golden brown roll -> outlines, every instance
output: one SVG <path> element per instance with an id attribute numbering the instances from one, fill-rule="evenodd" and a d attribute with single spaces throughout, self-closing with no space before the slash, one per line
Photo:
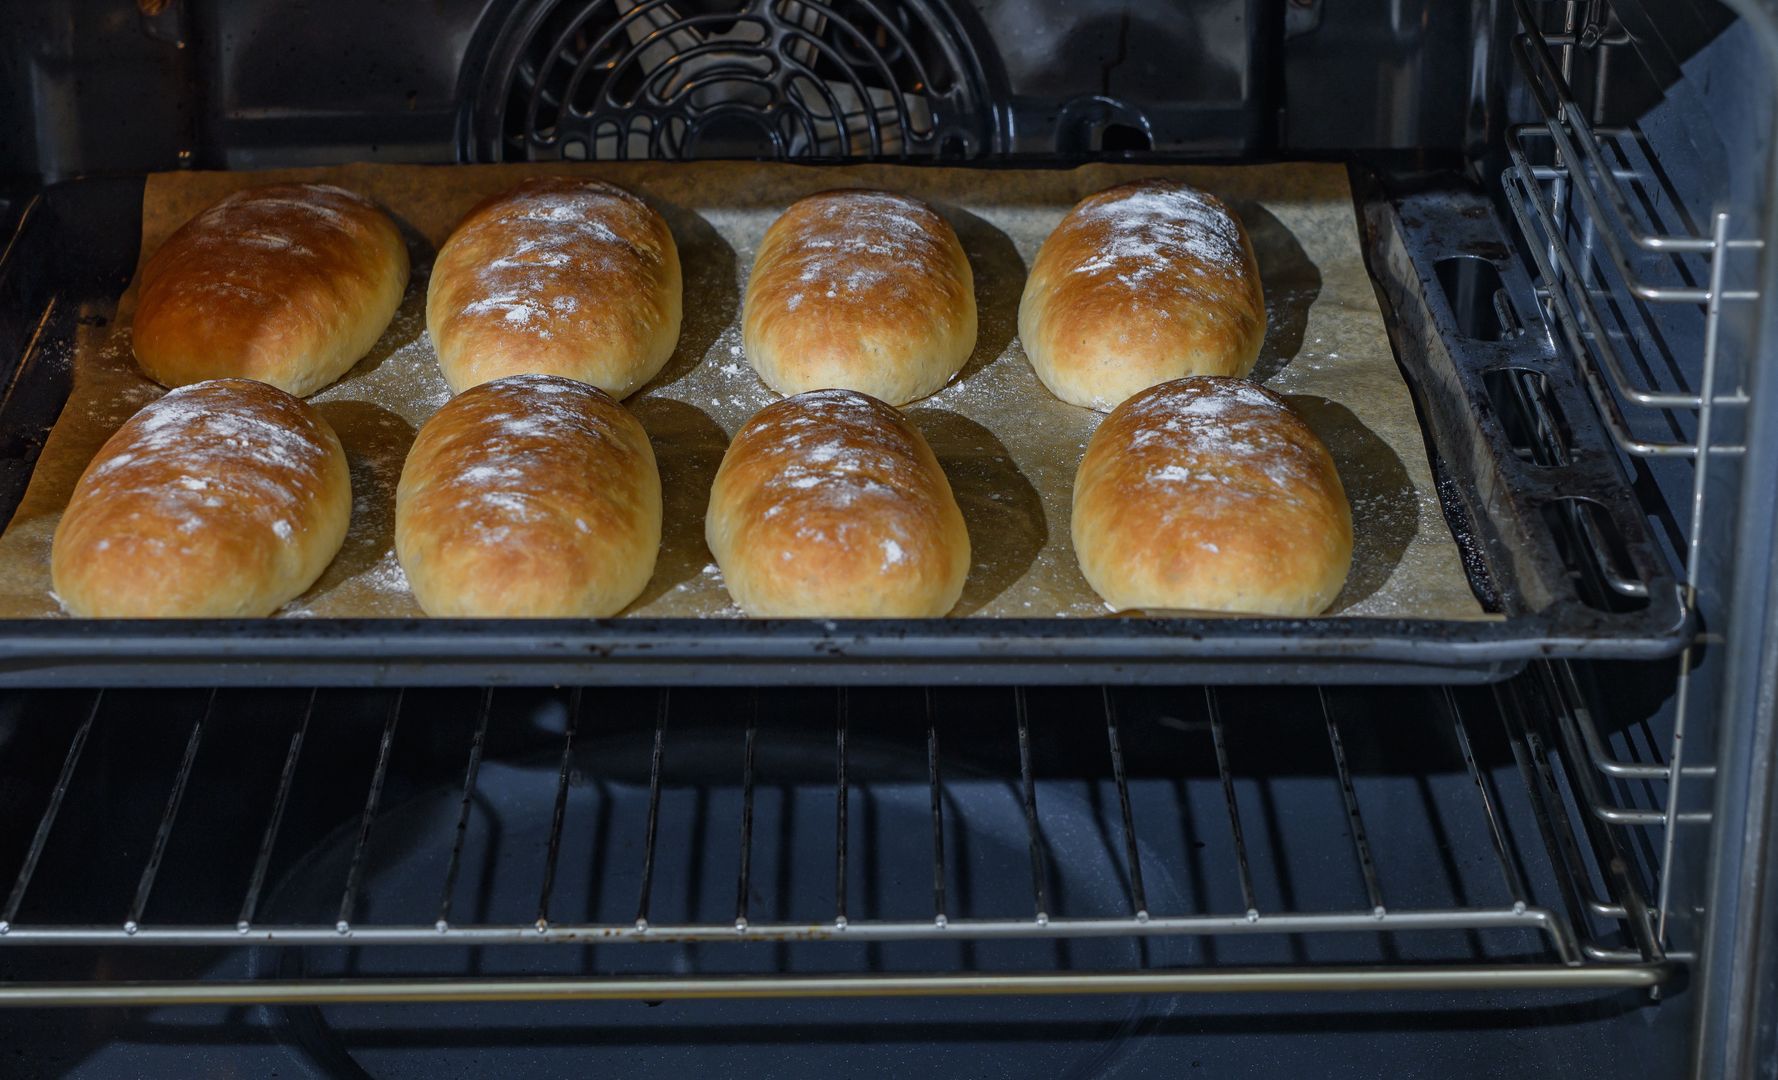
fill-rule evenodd
<path id="1" fill-rule="evenodd" d="M 1192 374 L 1245 376 L 1254 368 L 1266 331 L 1264 296 L 1251 246 L 1239 218 L 1219 199 L 1179 182 L 1154 179 L 1127 183 L 1090 196 L 1075 206 L 1043 243 L 1028 277 L 1018 316 L 1022 344 L 1040 380 L 1062 401 L 1106 411 L 1145 387 Z"/>
<path id="2" fill-rule="evenodd" d="M 1353 545 L 1351 513 L 1334 461 L 1322 442 L 1279 396 L 1242 379 L 1190 376 L 1140 392 L 1117 407 L 1094 434 L 1077 474 L 1073 495 L 1072 537 L 1081 569 L 1090 584 L 1115 610 L 1166 608 L 1286 616 L 1318 615 L 1338 596 L 1350 566 Z"/>
<path id="3" fill-rule="evenodd" d="M 794 204 L 767 229 L 750 274 L 744 303 L 743 344 L 748 358 L 767 386 L 788 395 L 821 388 L 851 388 L 897 406 L 936 392 L 958 373 L 975 347 L 977 315 L 970 263 L 949 223 L 928 205 L 908 197 L 882 191 L 838 190 L 808 196 Z"/>
<path id="4" fill-rule="evenodd" d="M 429 615 L 465 617 L 603 617 L 617 614 L 640 594 L 652 574 L 661 539 L 661 486 L 652 447 L 640 423 L 605 393 L 580 381 L 545 375 L 520 375 L 482 384 L 451 400 L 422 426 L 406 460 L 396 494 L 396 552 L 418 602 Z"/>
<path id="5" fill-rule="evenodd" d="M 749 615 L 773 617 L 932 617 L 947 614 L 958 602 L 970 563 L 969 539 L 949 483 L 924 438 L 896 410 L 866 395 L 846 390 L 821 390 L 783 399 L 758 412 L 735 436 L 714 480 L 705 533 L 734 601 Z"/>
<path id="6" fill-rule="evenodd" d="M 346 535 L 353 502 L 346 457 L 333 430 L 313 407 L 265 383 L 230 379 L 196 384 L 172 391 L 139 411 L 113 434 L 81 475 L 52 540 L 52 577 L 57 596 L 72 614 L 88 617 L 252 617 L 268 615 L 309 588 L 336 555 Z"/>
<path id="7" fill-rule="evenodd" d="M 238 191 L 193 218 L 164 242 L 143 267 L 132 329 L 133 351 L 144 374 L 169 388 L 216 378 L 250 378 L 304 397 L 337 380 L 373 347 L 398 308 L 408 280 L 409 256 L 398 228 L 373 203 L 347 190 L 319 184 L 283 184 Z"/>
<path id="8" fill-rule="evenodd" d="M 659 373 L 677 346 L 682 316 L 681 266 L 671 231 L 657 212 L 631 193 L 598 181 L 557 177 L 533 179 L 481 203 L 464 218 L 437 256 L 429 286 L 426 321 L 446 380 L 455 393 L 511 374 L 549 373 L 589 383 L 621 400 Z"/>

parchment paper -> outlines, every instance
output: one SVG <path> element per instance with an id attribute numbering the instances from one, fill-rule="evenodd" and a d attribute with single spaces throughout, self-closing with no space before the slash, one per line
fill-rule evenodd
<path id="1" fill-rule="evenodd" d="M 1357 545 L 1351 577 L 1329 615 L 1487 619 L 1470 590 L 1439 506 L 1412 401 L 1393 358 L 1361 250 L 1345 169 L 1337 165 L 1293 164 L 1235 167 L 1090 166 L 1068 171 L 998 171 L 886 166 L 827 168 L 745 163 L 634 163 L 554 166 L 356 166 L 264 172 L 173 173 L 150 176 L 143 203 L 143 261 L 186 219 L 235 189 L 285 179 L 341 184 L 380 201 L 408 231 L 415 272 L 402 308 L 376 348 L 340 382 L 312 398 L 340 434 L 351 460 L 356 508 L 344 550 L 312 590 L 282 612 L 294 617 L 421 617 L 393 554 L 393 491 L 414 432 L 449 396 L 424 329 L 424 297 L 433 253 L 472 204 L 532 174 L 573 171 L 608 179 L 650 199 L 672 226 L 684 269 L 684 326 L 678 350 L 655 382 L 627 402 L 654 440 L 665 494 L 664 542 L 655 576 L 629 615 L 738 617 L 702 538 L 707 493 L 730 434 L 776 395 L 760 383 L 741 352 L 740 300 L 757 241 L 782 208 L 806 193 L 842 186 L 884 187 L 928 199 L 951 219 L 973 263 L 981 324 L 977 349 L 957 380 L 935 396 L 906 407 L 945 467 L 969 525 L 975 560 L 956 616 L 1103 617 L 1108 611 L 1079 573 L 1068 537 L 1073 474 L 1101 414 L 1055 400 L 1036 380 L 1016 339 L 1016 311 L 1027 268 L 1044 238 L 1078 198 L 1118 182 L 1150 175 L 1176 175 L 1231 200 L 1247 224 L 1261 267 L 1270 327 L 1255 377 L 1287 396 L 1329 445 L 1352 503 Z M 0 540 L 0 617 L 54 617 L 62 611 L 50 592 L 49 555 L 54 526 L 82 469 L 119 424 L 163 391 L 136 372 L 129 346 L 134 283 L 105 323 L 85 318 L 75 346 L 73 392 L 43 452 L 20 510 Z"/>

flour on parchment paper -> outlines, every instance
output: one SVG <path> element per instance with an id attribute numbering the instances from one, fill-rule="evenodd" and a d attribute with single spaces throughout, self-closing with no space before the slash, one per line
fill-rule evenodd
<path id="1" fill-rule="evenodd" d="M 779 212 L 804 195 L 844 186 L 903 192 L 935 206 L 950 220 L 973 265 L 981 330 L 978 349 L 949 387 L 902 410 L 934 446 L 969 523 L 974 562 L 957 614 L 975 617 L 1103 617 L 1106 611 L 1080 575 L 1068 538 L 1073 473 L 1101 416 L 1056 400 L 1039 385 L 1016 339 L 1016 312 L 1025 273 L 1044 238 L 1080 198 L 1148 175 L 1182 179 L 1222 198 L 1241 214 L 1259 262 L 1268 308 L 1268 335 L 1255 375 L 1289 400 L 1333 450 L 1357 522 L 1353 574 L 1332 615 L 1483 619 L 1440 509 L 1412 401 L 1393 356 L 1361 248 L 1349 184 L 1342 166 L 1317 164 L 1210 167 L 1089 166 L 1072 170 L 985 170 L 890 166 L 817 167 L 771 164 L 677 162 L 586 165 L 360 166 L 265 173 L 176 173 L 148 178 L 142 231 L 148 252 L 189 217 L 243 186 L 283 180 L 326 181 L 369 196 L 391 210 L 415 240 L 415 277 L 396 320 L 370 357 L 314 399 L 339 431 L 352 459 L 356 512 L 346 547 L 315 589 L 289 607 L 289 615 L 419 616 L 392 557 L 394 487 L 413 431 L 449 397 L 424 328 L 425 277 L 434 252 L 468 208 L 531 175 L 571 172 L 615 183 L 652 201 L 674 231 L 686 284 L 681 347 L 655 382 L 626 401 L 651 435 L 662 472 L 666 524 L 657 573 L 629 613 L 643 616 L 738 617 L 703 541 L 703 509 L 728 437 L 776 396 L 758 381 L 743 353 L 739 332 L 741 298 L 758 241 Z M 76 384 L 17 515 L 0 540 L 0 616 L 54 616 L 48 576 L 49 538 L 75 478 L 110 432 L 161 391 L 135 373 L 127 345 L 129 294 L 108 326 L 82 326 L 73 360 Z"/>

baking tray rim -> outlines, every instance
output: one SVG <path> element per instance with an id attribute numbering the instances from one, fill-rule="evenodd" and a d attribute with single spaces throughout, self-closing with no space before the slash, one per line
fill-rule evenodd
<path id="1" fill-rule="evenodd" d="M 852 659 L 963 661 L 1002 659 L 1368 658 L 1430 664 L 1492 662 L 1578 655 L 1629 659 L 1671 657 L 1683 646 L 1688 615 L 1669 633 L 1645 638 L 1539 634 L 1547 620 L 1535 615 L 1475 622 L 1420 619 L 1107 618 L 1099 619 L 710 619 L 706 618 L 516 619 L 0 619 L 0 669 L 19 660 L 64 657 L 111 661 L 175 657 L 200 652 L 220 661 L 235 658 L 375 663 L 417 654 L 521 661 L 541 651 L 608 659 L 645 654 L 660 658 L 807 659 L 825 656 Z M 288 654 L 290 644 L 311 649 L 307 657 Z"/>

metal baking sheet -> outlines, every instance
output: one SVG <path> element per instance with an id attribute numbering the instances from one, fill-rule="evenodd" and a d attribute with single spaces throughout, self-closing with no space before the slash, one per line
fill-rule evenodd
<path id="1" fill-rule="evenodd" d="M 424 293 L 432 254 L 470 205 L 528 175 L 572 170 L 618 183 L 650 199 L 672 226 L 685 270 L 685 322 L 679 348 L 658 379 L 627 402 L 655 440 L 665 495 L 664 543 L 654 579 L 626 615 L 658 618 L 739 617 L 703 542 L 704 501 L 729 435 L 776 395 L 760 383 L 740 350 L 740 301 L 755 244 L 782 208 L 806 193 L 842 186 L 885 187 L 928 199 L 951 219 L 974 265 L 981 327 L 977 350 L 953 384 L 906 409 L 943 462 L 969 523 L 975 559 L 957 617 L 1103 617 L 1108 611 L 1079 574 L 1068 539 L 1070 490 L 1076 465 L 1101 414 L 1057 401 L 1037 382 L 1016 339 L 1016 313 L 1026 269 L 1043 239 L 1076 200 L 1096 190 L 1140 176 L 1177 175 L 1233 201 L 1248 226 L 1260 263 L 1268 307 L 1268 337 L 1255 376 L 1287 396 L 1330 446 L 1353 504 L 1356 542 L 1353 572 L 1329 616 L 1471 620 L 1491 618 L 1474 597 L 1439 505 L 1415 409 L 1394 359 L 1363 256 L 1346 172 L 1338 165 L 1296 164 L 1231 167 L 1088 166 L 1073 170 L 981 170 L 878 166 L 816 167 L 733 162 L 564 166 L 356 166 L 254 173 L 176 173 L 151 176 L 144 190 L 142 260 L 184 220 L 236 188 L 291 178 L 340 184 L 376 198 L 402 222 L 413 246 L 415 273 L 402 307 L 378 346 L 339 383 L 313 398 L 339 432 L 353 462 L 355 513 L 345 548 L 314 588 L 280 613 L 291 618 L 420 617 L 392 551 L 394 486 L 414 432 L 448 396 L 424 329 Z M 161 390 L 136 372 L 128 345 L 133 283 L 106 326 L 82 326 L 75 343 L 73 392 L 38 462 L 24 500 L 0 542 L 0 618 L 56 617 L 62 613 L 49 588 L 49 546 L 57 518 L 81 470 L 113 430 Z"/>

